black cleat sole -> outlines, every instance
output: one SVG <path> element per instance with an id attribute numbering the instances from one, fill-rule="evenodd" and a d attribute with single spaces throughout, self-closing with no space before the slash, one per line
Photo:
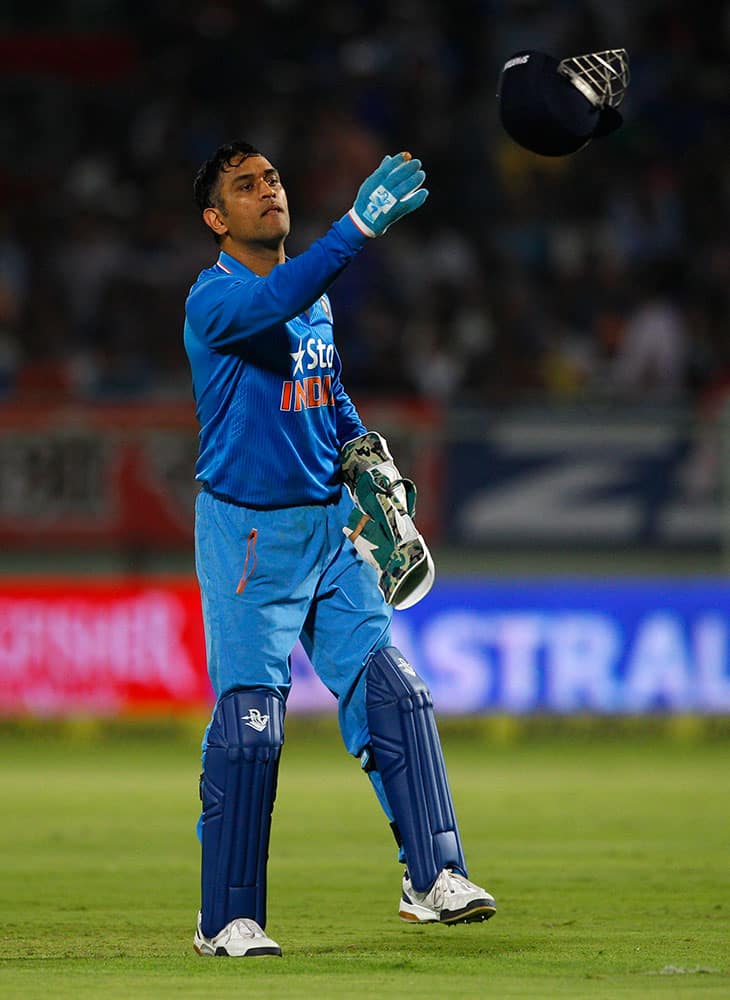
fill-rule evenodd
<path id="1" fill-rule="evenodd" d="M 276 949 L 269 947 L 250 948 L 244 955 L 234 957 L 244 957 L 242 958 L 269 956 L 278 957 L 282 957 L 282 953 L 280 949 Z M 225 947 L 220 946 L 216 948 L 215 957 L 231 957 Z"/>
<path id="2" fill-rule="evenodd" d="M 496 907 L 485 903 L 475 907 L 470 907 L 452 914 L 446 917 L 442 916 L 439 922 L 450 926 L 451 925 L 462 923 L 483 922 L 491 918 L 496 912 Z"/>

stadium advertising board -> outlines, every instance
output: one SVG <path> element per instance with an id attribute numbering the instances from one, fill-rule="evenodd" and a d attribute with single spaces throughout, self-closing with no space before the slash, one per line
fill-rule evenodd
<path id="1" fill-rule="evenodd" d="M 441 582 L 431 602 L 422 602 L 397 621 L 397 641 L 430 682 L 436 705 L 444 712 L 569 713 L 730 712 L 730 586 L 723 581 L 613 580 L 546 580 L 539 581 L 479 582 Z"/>
<path id="2" fill-rule="evenodd" d="M 4 406 L 0 411 L 0 544 L 7 547 L 115 544 L 122 547 L 147 546 L 159 549 L 191 544 L 195 486 L 193 475 L 197 443 L 192 406 L 169 404 L 50 405 L 24 403 Z"/>
<path id="3" fill-rule="evenodd" d="M 205 658 L 199 597 L 192 581 L 134 581 L 112 578 L 97 582 L 58 580 L 0 582 L 0 713 L 57 716 L 73 714 L 111 715 L 130 712 L 190 710 L 210 702 L 211 692 L 204 669 Z"/>
<path id="4" fill-rule="evenodd" d="M 445 530 L 450 541 L 458 545 L 512 545 L 589 547 L 640 544 L 646 547 L 718 546 L 723 536 L 723 524 L 719 427 L 713 433 L 693 422 L 686 411 L 653 414 L 635 408 L 620 415 L 516 410 L 503 414 L 489 413 L 451 423 L 446 481 L 448 492 L 445 509 L 451 512 Z"/>
<path id="5" fill-rule="evenodd" d="M 194 476 L 199 434 L 192 403 L 159 403 L 58 404 L 32 403 L 5 404 L 0 410 L 0 544 L 8 548 L 76 546 L 90 548 L 103 544 L 133 551 L 141 546 L 154 550 L 190 548 L 192 541 L 195 497 L 198 489 Z M 434 543 L 441 533 L 441 448 L 435 444 L 424 447 L 423 438 L 431 440 L 441 414 L 433 405 L 400 401 L 380 401 L 360 407 L 368 423 L 386 432 L 403 471 L 417 480 L 420 489 L 419 526 Z"/>
<path id="6" fill-rule="evenodd" d="M 474 581 L 439 580 L 428 598 L 408 611 L 394 615 L 394 640 L 430 685 L 440 713 L 725 713 L 730 712 L 730 585 L 723 581 L 611 580 Z M 212 695 L 205 673 L 204 640 L 197 587 L 193 579 L 133 581 L 122 577 L 94 583 L 64 580 L 6 580 L 0 583 L 0 713 L 60 716 L 76 713 L 106 715 L 140 712 L 182 712 L 209 707 Z M 301 712 L 332 711 L 335 700 L 316 677 L 299 646 L 293 657 L 293 686 L 288 709 Z"/>

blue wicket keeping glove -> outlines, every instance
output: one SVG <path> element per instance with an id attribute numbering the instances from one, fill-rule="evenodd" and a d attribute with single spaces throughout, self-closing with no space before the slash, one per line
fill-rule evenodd
<path id="1" fill-rule="evenodd" d="M 421 187 L 426 175 L 422 169 L 420 160 L 412 158 L 410 153 L 404 152 L 391 156 L 386 156 L 378 168 L 362 183 L 349 215 L 358 228 L 369 237 L 379 237 L 397 220 L 418 208 L 425 202 L 429 192 Z"/>

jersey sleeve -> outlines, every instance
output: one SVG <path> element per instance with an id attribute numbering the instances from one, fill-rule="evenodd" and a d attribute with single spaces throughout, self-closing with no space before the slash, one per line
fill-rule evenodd
<path id="1" fill-rule="evenodd" d="M 335 351 L 335 368 L 336 374 L 333 386 L 333 395 L 335 403 L 336 425 L 337 437 L 340 449 L 349 441 L 366 433 L 367 429 L 360 418 L 357 408 L 345 390 L 340 378 L 341 366 L 339 355 Z"/>
<path id="2" fill-rule="evenodd" d="M 233 349 L 248 337 L 293 318 L 308 308 L 325 292 L 332 282 L 367 242 L 367 237 L 362 234 L 347 215 L 330 227 L 327 234 L 298 256 L 276 266 L 267 277 L 222 274 L 193 287 L 186 303 L 187 318 L 196 333 L 204 338 L 211 347 L 223 351 Z"/>

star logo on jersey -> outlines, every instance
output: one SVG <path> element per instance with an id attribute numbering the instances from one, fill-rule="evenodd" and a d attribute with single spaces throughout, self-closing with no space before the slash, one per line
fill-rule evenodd
<path id="1" fill-rule="evenodd" d="M 260 733 L 267 727 L 269 720 L 269 715 L 262 715 L 258 709 L 250 707 L 248 715 L 240 717 L 249 727 Z"/>
<path id="2" fill-rule="evenodd" d="M 305 350 L 302 345 L 302 341 L 300 339 L 298 352 L 290 352 L 290 356 L 294 362 L 292 374 L 303 373 L 303 363 L 305 352 Z"/>

